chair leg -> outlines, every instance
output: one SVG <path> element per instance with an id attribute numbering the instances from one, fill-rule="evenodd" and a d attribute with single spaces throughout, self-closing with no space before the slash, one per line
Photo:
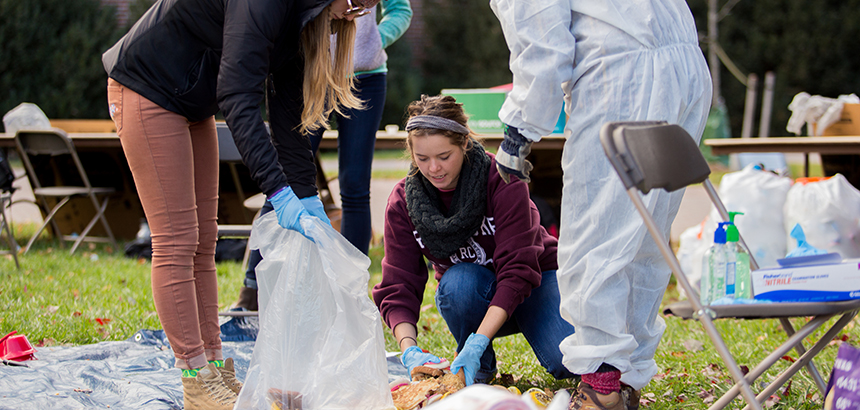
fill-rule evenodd
<path id="1" fill-rule="evenodd" d="M 822 394 L 824 394 L 826 389 L 826 383 L 812 360 L 810 360 L 806 367 L 808 372 L 813 379 Z M 795 330 L 788 318 L 780 318 L 780 321 L 786 334 L 790 337 L 795 334 Z M 802 342 L 800 342 L 794 346 L 799 356 L 805 355 L 807 351 Z"/>
<path id="2" fill-rule="evenodd" d="M 33 236 L 30 239 L 24 249 L 24 253 L 28 252 L 30 248 L 35 241 L 41 233 L 49 223 L 55 223 L 53 220 L 54 215 L 58 212 L 60 208 L 64 205 L 70 200 L 70 196 L 66 196 L 60 201 L 55 206 L 46 217 L 43 223 Z M 62 244 L 62 236 L 60 236 L 61 242 Z"/>
<path id="3" fill-rule="evenodd" d="M 20 265 L 17 254 L 18 252 L 18 246 L 12 233 L 11 227 L 7 219 L 6 210 L 5 197 L 0 200 L 0 235 L 2 235 L 2 231 L 5 231 L 9 248 L 15 262 L 16 268 L 20 270 Z"/>
<path id="4" fill-rule="evenodd" d="M 79 236 L 75 241 L 70 251 L 73 254 L 79 246 L 86 238 L 90 231 L 94 226 L 97 221 L 101 221 L 105 230 L 109 240 L 115 247 L 117 246 L 113 235 L 105 219 L 103 214 L 108 202 L 108 198 L 106 195 L 101 205 L 96 207 L 96 214 L 87 225 Z"/>
<path id="5" fill-rule="evenodd" d="M 630 198 L 639 213 L 643 216 L 643 220 L 652 238 L 658 246 L 659 250 L 671 269 L 676 280 L 690 297 L 694 311 L 702 313 L 697 315 L 697 320 L 701 323 L 732 377 L 747 403 L 755 410 L 761 410 L 761 405 L 747 380 L 734 359 L 713 322 L 710 309 L 703 307 L 698 298 L 698 294 L 689 282 L 667 241 L 651 217 L 644 217 L 650 213 L 634 186 L 626 190 Z M 710 407 L 714 409 L 721 408 L 715 406 Z"/>

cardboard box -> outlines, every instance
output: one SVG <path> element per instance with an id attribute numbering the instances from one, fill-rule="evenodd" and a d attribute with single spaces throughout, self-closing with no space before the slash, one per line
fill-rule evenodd
<path id="1" fill-rule="evenodd" d="M 850 259 L 838 264 L 808 266 L 781 268 L 766 268 L 751 272 L 754 295 L 754 299 L 782 302 L 834 301 L 856 299 L 860 298 L 860 259 Z"/>
<path id="2" fill-rule="evenodd" d="M 840 118 L 840 120 L 832 124 L 823 131 L 822 136 L 860 136 L 860 104 L 853 104 L 845 103 Z"/>
<path id="3" fill-rule="evenodd" d="M 455 98 L 458 102 L 463 104 L 463 109 L 469 117 L 468 125 L 475 133 L 500 133 L 504 132 L 504 125 L 498 116 L 499 111 L 504 103 L 508 91 L 504 89 L 443 89 L 440 94 L 449 95 Z M 564 133 L 565 117 L 563 108 L 553 133 Z"/>

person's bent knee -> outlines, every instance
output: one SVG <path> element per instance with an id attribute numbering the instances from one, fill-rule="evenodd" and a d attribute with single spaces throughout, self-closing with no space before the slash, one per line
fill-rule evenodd
<path id="1" fill-rule="evenodd" d="M 481 309 L 486 310 L 495 292 L 495 277 L 490 270 L 479 265 L 468 263 L 457 264 L 445 271 L 440 279 L 436 294 L 437 307 L 446 320 L 465 315 L 473 315 Z"/>

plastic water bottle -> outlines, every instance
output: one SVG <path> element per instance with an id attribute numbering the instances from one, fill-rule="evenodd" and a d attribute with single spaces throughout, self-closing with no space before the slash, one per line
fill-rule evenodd
<path id="1" fill-rule="evenodd" d="M 739 233 L 734 221 L 734 216 L 742 213 L 737 212 L 730 212 L 730 223 L 726 229 L 727 250 L 734 255 L 735 262 L 733 283 L 730 290 L 728 279 L 726 283 L 726 292 L 727 296 L 732 296 L 736 299 L 752 299 L 751 279 L 750 270 L 750 255 L 746 250 L 739 242 Z"/>
<path id="2" fill-rule="evenodd" d="M 726 228 L 727 222 L 721 222 L 718 226 L 714 234 L 714 245 L 709 249 L 708 256 L 708 272 L 709 278 L 708 282 L 709 292 L 709 304 L 725 296 L 726 288 L 727 257 L 726 246 Z"/>

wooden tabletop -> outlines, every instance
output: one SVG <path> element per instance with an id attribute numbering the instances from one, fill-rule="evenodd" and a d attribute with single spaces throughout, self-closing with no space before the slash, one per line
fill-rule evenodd
<path id="1" fill-rule="evenodd" d="M 741 138 L 716 139 L 708 139 L 704 143 L 711 148 L 713 155 L 720 155 L 747 152 L 772 152 L 795 153 L 806 153 L 815 152 L 823 154 L 860 154 L 860 136 L 827 136 L 811 137 L 800 136 L 796 137 Z"/>
<path id="2" fill-rule="evenodd" d="M 115 132 L 71 132 L 67 133 L 77 148 L 112 148 L 122 146 Z M 391 132 L 381 130 L 377 132 L 376 149 L 405 149 L 405 140 L 407 133 L 403 131 Z M 540 142 L 533 144 L 532 150 L 562 150 L 565 140 L 563 134 L 553 134 L 542 138 Z M 482 134 L 478 135 L 485 147 L 497 148 L 505 136 L 501 132 L 492 134 Z M 320 145 L 321 149 L 337 149 L 337 131 L 325 131 Z M 10 134 L 0 133 L 0 147 L 14 148 L 14 136 Z"/>

